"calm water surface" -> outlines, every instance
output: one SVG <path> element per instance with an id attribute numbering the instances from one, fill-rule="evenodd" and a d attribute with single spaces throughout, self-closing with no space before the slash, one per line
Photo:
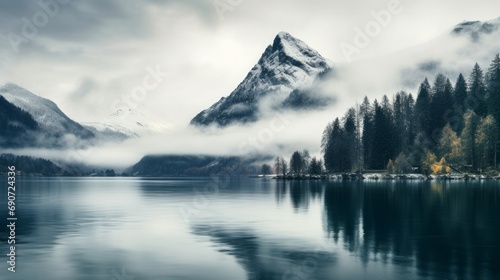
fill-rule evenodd
<path id="1" fill-rule="evenodd" d="M 140 280 L 171 279 L 285 279 L 289 280 L 314 279 L 500 279 L 500 182 L 300 182 L 283 182 L 267 179 L 247 179 L 216 180 L 212 178 L 172 179 L 39 178 L 17 181 L 17 261 L 15 274 L 7 272 L 6 239 L 8 235 L 5 225 L 0 227 L 3 270 L 0 274 L 0 279 L 67 280 L 73 279 Z M 0 212 L 1 222 L 7 224 L 6 191 L 1 191 L 0 198 L 5 209 Z"/>

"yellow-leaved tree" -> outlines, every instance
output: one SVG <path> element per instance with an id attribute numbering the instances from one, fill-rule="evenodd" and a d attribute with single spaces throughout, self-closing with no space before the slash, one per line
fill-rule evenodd
<path id="1" fill-rule="evenodd" d="M 425 174 L 429 174 L 438 175 L 447 174 L 451 172 L 451 169 L 447 163 L 445 158 L 444 157 L 439 160 L 438 162 L 437 157 L 434 153 L 429 152 L 426 156 L 425 160 L 423 164 L 422 168 Z"/>
<path id="2" fill-rule="evenodd" d="M 447 163 L 452 166 L 456 168 L 462 167 L 464 164 L 464 159 L 462 145 L 461 140 L 456 133 L 448 123 L 443 129 L 442 132 L 438 147 L 438 155 L 440 158 L 444 158 Z"/>

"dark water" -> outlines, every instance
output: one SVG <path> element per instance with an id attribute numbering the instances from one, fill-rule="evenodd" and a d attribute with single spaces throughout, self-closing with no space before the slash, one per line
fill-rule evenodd
<path id="1" fill-rule="evenodd" d="M 6 226 L 1 226 L 2 269 L 0 279 L 66 280 L 70 279 L 143 280 L 167 279 L 381 279 L 500 279 L 500 182 L 366 182 L 360 183 L 338 182 L 279 182 L 268 179 L 231 179 L 223 178 L 155 180 L 125 179 L 52 178 L 17 181 L 17 254 L 16 273 L 7 272 Z M 0 217 L 2 222 L 7 224 L 6 191 L 1 191 Z"/>

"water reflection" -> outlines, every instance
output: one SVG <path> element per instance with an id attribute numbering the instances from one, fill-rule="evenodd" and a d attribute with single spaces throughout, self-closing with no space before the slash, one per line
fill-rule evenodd
<path id="1" fill-rule="evenodd" d="M 458 182 L 337 182 L 312 184 L 296 181 L 288 186 L 293 209 L 306 209 L 311 201 L 324 191 L 323 201 L 324 209 L 324 230 L 328 237 L 358 258 L 364 266 L 374 263 L 390 264 L 406 268 L 416 267 L 417 277 L 427 277 L 443 279 L 497 279 L 500 275 L 500 255 L 500 221 L 497 216 L 500 211 L 500 203 L 499 187 L 496 182 L 478 184 Z M 283 182 L 277 182 L 276 195 L 282 201 L 287 190 Z"/>
<path id="2" fill-rule="evenodd" d="M 281 279 L 285 280 L 300 279 L 326 279 L 329 270 L 336 267 L 336 257 L 335 253 L 331 252 L 324 246 L 307 249 L 290 249 L 294 246 L 283 246 L 282 241 L 278 240 L 266 240 L 260 237 L 249 228 L 243 228 L 237 229 L 206 225 L 200 225 L 193 228 L 193 234 L 204 236 L 208 236 L 215 245 L 219 252 L 227 254 L 235 257 L 245 270 L 247 274 L 247 279 L 264 280 L 272 280 Z"/>
<path id="3" fill-rule="evenodd" d="M 20 180 L 17 195 L 18 208 L 19 272 L 7 279 L 112 279 L 112 269 L 121 273 L 123 267 L 135 279 L 374 279 L 500 279 L 500 220 L 500 184 L 496 182 L 370 182 L 280 181 L 264 179 L 232 178 L 217 192 L 202 193 L 215 182 L 212 178 L 155 180 L 127 179 L 52 179 Z M 184 219 L 179 210 L 179 205 L 195 212 L 188 221 Z M 1 250 L 6 251 L 6 227 L 0 230 Z M 6 220 L 6 212 L 0 212 L 0 219 Z M 0 193 L 0 200 L 5 201 L 5 193 Z M 58 269 L 46 270 L 56 264 Z"/>
<path id="4" fill-rule="evenodd" d="M 284 201 L 284 200 L 288 191 L 290 195 L 291 202 L 295 211 L 307 211 L 310 202 L 322 199 L 324 188 L 324 182 L 318 181 L 292 181 L 276 180 L 275 194 L 276 200 L 279 204 Z"/>

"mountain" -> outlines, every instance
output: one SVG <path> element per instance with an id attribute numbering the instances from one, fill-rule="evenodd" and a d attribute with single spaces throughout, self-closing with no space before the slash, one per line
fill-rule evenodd
<path id="1" fill-rule="evenodd" d="M 20 147 L 33 141 L 34 132 L 39 130 L 38 124 L 30 114 L 16 106 L 10 103 L 2 96 L 0 96 L 0 131 L 2 132 L 0 135 L 0 147 Z"/>
<path id="2" fill-rule="evenodd" d="M 133 176 L 155 177 L 176 176 L 210 176 L 218 174 L 231 175 L 237 175 L 254 174 L 258 173 L 259 163 L 265 162 L 273 159 L 271 158 L 262 156 L 260 157 L 247 158 L 232 156 L 215 156 L 193 155 L 152 155 L 143 157 L 137 164 L 124 171 Z"/>
<path id="3" fill-rule="evenodd" d="M 475 41 L 479 40 L 482 35 L 487 35 L 497 31 L 500 29 L 500 17 L 493 20 L 483 22 L 479 21 L 465 21 L 459 24 L 452 29 L 452 34 L 459 35 L 465 35 L 471 37 Z"/>
<path id="4" fill-rule="evenodd" d="M 0 95 L 4 101 L 2 107 L 5 110 L 14 110 L 16 113 L 10 116 L 6 116 L 11 124 L 16 123 L 16 119 L 22 118 L 24 122 L 18 123 L 18 127 L 23 129 L 25 136 L 29 137 L 30 141 L 14 139 L 7 135 L 5 143 L 19 141 L 23 141 L 22 143 L 13 146 L 36 147 L 56 147 L 82 145 L 84 140 L 84 142 L 93 138 L 94 134 L 90 131 L 71 119 L 62 112 L 55 103 L 47 99 L 41 97 L 15 84 L 8 84 L 0 87 Z M 12 109 L 13 105 L 18 109 Z M 7 101 L 11 105 L 6 104 Z M 32 121 L 36 121 L 34 125 Z"/>
<path id="5" fill-rule="evenodd" d="M 168 129 L 168 125 L 134 109 L 119 110 L 100 122 L 88 123 L 81 124 L 74 121 L 61 111 L 57 105 L 50 100 L 41 97 L 15 84 L 6 84 L 0 88 L 0 128 L 2 132 L 0 136 L 0 147 L 8 148 L 31 147 L 66 147 L 79 148 L 104 142 L 117 142 L 132 138 L 148 135 L 158 134 Z"/>
<path id="6" fill-rule="evenodd" d="M 224 97 L 207 109 L 201 112 L 191 120 L 191 125 L 205 126 L 213 124 L 225 126 L 235 122 L 244 123 L 258 120 L 259 103 L 266 97 L 273 96 L 279 100 L 272 106 L 277 107 L 286 107 L 287 103 L 283 104 L 287 97 L 295 90 L 302 90 L 311 87 L 320 73 L 325 73 L 331 71 L 328 61 L 302 41 L 285 32 L 281 32 L 276 36 L 272 45 L 268 46 L 257 63 L 250 71 L 246 77 L 228 97 Z M 327 103 L 328 99 L 320 100 L 318 103 Z"/>
<path id="7" fill-rule="evenodd" d="M 108 117 L 99 122 L 92 122 L 82 123 L 85 127 L 91 130 L 99 136 L 100 135 L 108 139 L 117 139 L 117 140 L 129 138 L 135 138 L 143 136 L 159 134 L 168 130 L 171 126 L 145 113 L 138 110 L 129 108 L 128 110 L 119 109 Z"/>

